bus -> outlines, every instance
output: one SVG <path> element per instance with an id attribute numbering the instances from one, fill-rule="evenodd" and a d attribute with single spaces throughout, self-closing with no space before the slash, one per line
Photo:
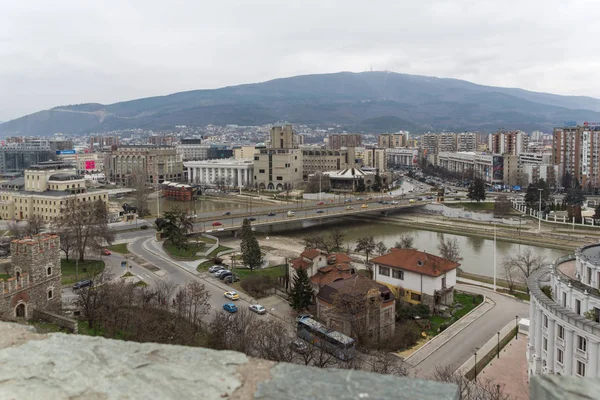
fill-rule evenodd
<path id="1" fill-rule="evenodd" d="M 304 340 L 323 349 L 337 358 L 344 361 L 352 359 L 356 355 L 355 344 L 355 340 L 337 331 L 331 330 L 324 325 L 309 317 L 305 317 L 298 320 L 297 325 L 297 335 Z"/>

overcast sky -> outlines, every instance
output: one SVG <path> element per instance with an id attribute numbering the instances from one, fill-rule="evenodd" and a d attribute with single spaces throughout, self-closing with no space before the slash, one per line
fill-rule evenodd
<path id="1" fill-rule="evenodd" d="M 20 0 L 0 2 L 0 120 L 7 120 L 54 106 L 90 102 L 108 103 L 181 91 L 249 83 L 302 74 L 348 71 L 382 70 L 463 79 L 482 84 L 515 87 L 564 94 L 600 96 L 600 53 L 598 49 L 600 2 L 596 0 L 337 0 L 237 0 L 148 0 L 138 1 L 116 0 Z"/>

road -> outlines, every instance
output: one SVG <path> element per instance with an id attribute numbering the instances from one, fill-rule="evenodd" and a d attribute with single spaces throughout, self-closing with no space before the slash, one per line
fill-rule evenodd
<path id="1" fill-rule="evenodd" d="M 470 358 L 477 349 L 483 345 L 508 323 L 515 320 L 515 316 L 522 318 L 528 318 L 529 308 L 528 304 L 510 297 L 499 294 L 489 290 L 468 285 L 457 284 L 456 289 L 485 295 L 495 302 L 495 306 L 447 342 L 416 366 L 412 370 L 418 378 L 430 378 L 437 366 L 447 366 L 452 365 L 458 368 Z"/>

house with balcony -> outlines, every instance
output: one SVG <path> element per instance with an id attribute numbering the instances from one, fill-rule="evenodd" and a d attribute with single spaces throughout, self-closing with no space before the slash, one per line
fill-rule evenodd
<path id="1" fill-rule="evenodd" d="M 454 287 L 456 283 L 456 271 L 460 264 L 438 256 L 414 249 L 400 249 L 392 248 L 388 253 L 371 260 L 374 265 L 373 276 L 374 280 L 389 287 L 397 298 L 412 304 L 424 304 L 432 308 L 444 305 L 451 305 L 454 300 Z"/>
<path id="2" fill-rule="evenodd" d="M 531 274 L 527 282 L 531 294 L 529 332 L 527 355 L 530 377 L 537 374 L 566 375 L 599 378 L 600 352 L 600 243 L 581 247 L 574 254 L 557 259 L 551 269 L 540 269 Z"/>

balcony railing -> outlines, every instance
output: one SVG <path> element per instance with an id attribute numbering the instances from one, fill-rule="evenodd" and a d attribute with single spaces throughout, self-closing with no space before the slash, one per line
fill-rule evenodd
<path id="1" fill-rule="evenodd" d="M 571 285 L 577 289 L 582 291 L 586 291 L 592 295 L 600 298 L 600 290 L 587 285 L 579 280 L 572 278 L 561 271 L 558 267 L 561 264 L 566 262 L 575 260 L 576 258 L 575 254 L 569 254 L 571 255 L 564 256 L 556 260 L 554 264 L 554 272 L 559 276 L 561 280 L 571 283 Z"/>

